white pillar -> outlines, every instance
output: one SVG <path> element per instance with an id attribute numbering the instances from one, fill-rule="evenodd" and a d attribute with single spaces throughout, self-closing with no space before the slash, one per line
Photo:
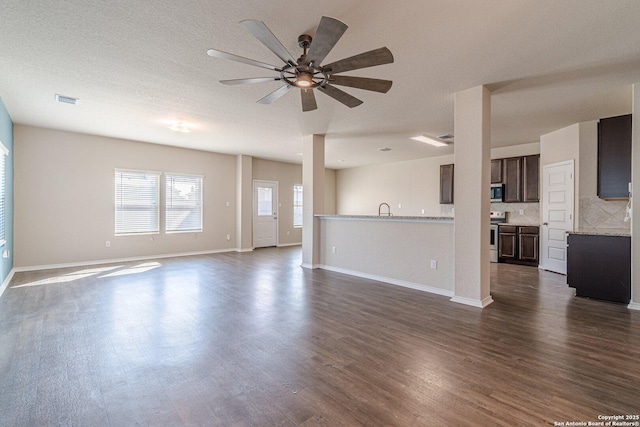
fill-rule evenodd
<path id="1" fill-rule="evenodd" d="M 325 139 L 324 135 L 311 135 L 304 138 L 303 143 L 303 214 L 302 247 L 303 252 L 302 259 L 302 267 L 307 268 L 317 268 L 319 263 L 320 242 L 319 241 L 319 231 L 320 221 L 314 215 L 324 213 L 324 185 L 325 163 L 324 157 L 325 153 Z"/>
<path id="2" fill-rule="evenodd" d="M 490 222 L 490 183 L 491 97 L 489 90 L 483 85 L 455 93 L 454 122 L 455 143 L 454 148 L 454 199 L 455 203 L 454 294 L 452 301 L 483 308 L 493 301 L 490 294 L 490 263 L 489 244 Z"/>
<path id="3" fill-rule="evenodd" d="M 640 229 L 640 83 L 633 84 L 632 110 L 633 114 L 632 119 L 632 208 L 631 231 L 631 301 L 627 308 L 636 310 L 640 310 L 640 230 L 637 238 L 634 235 L 635 231 Z"/>
<path id="4" fill-rule="evenodd" d="M 252 156 L 238 155 L 236 157 L 236 249 L 241 252 L 249 251 L 253 250 L 252 227 L 253 214 L 252 185 Z"/>

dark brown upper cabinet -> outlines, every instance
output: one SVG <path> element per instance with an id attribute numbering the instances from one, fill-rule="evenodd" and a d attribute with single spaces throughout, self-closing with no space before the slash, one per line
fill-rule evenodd
<path id="1" fill-rule="evenodd" d="M 538 155 L 523 156 L 523 202 L 539 202 L 539 162 L 540 156 Z"/>
<path id="2" fill-rule="evenodd" d="M 503 159 L 504 174 L 503 175 L 505 187 L 504 194 L 504 202 L 507 203 L 522 202 L 522 167 L 523 161 L 522 157 L 515 157 Z"/>
<path id="3" fill-rule="evenodd" d="M 598 125 L 598 197 L 605 199 L 628 199 L 628 184 L 631 180 L 631 146 L 632 114 L 615 117 L 600 119 Z"/>
<path id="4" fill-rule="evenodd" d="M 447 165 L 440 165 L 440 191 L 439 200 L 440 204 L 454 204 L 454 164 L 449 164 Z"/>
<path id="5" fill-rule="evenodd" d="M 501 184 L 503 181 L 503 164 L 502 159 L 495 159 L 491 161 L 491 184 Z"/>
<path id="6" fill-rule="evenodd" d="M 503 181 L 505 185 L 504 198 L 504 203 L 539 202 L 539 155 L 531 155 L 527 156 L 502 159 L 503 163 Z"/>

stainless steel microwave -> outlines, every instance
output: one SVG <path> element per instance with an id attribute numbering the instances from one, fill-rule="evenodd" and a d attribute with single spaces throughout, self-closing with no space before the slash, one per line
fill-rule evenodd
<path id="1" fill-rule="evenodd" d="M 491 188 L 490 193 L 491 202 L 503 202 L 504 200 L 504 184 L 491 184 Z"/>

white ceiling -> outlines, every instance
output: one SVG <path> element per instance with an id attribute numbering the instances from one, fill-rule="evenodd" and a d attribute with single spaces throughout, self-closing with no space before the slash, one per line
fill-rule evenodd
<path id="1" fill-rule="evenodd" d="M 378 0 L 270 1 L 258 0 L 185 0 L 181 1 L 93 0 L 40 1 L 4 0 L 0 17 L 0 94 L 15 123 L 235 154 L 243 154 L 299 163 L 303 135 L 326 134 L 326 160 L 329 167 L 339 168 L 449 154 L 454 148 L 431 148 L 408 138 L 420 134 L 436 136 L 453 132 L 454 92 L 485 84 L 492 92 L 492 145 L 496 147 L 538 141 L 541 135 L 574 123 L 631 112 L 631 84 L 640 82 L 640 0 L 404 0 L 397 2 Z M 317 93 L 318 111 L 303 113 L 296 88 L 270 106 L 254 103 L 279 86 L 278 82 L 236 86 L 223 86 L 217 80 L 276 75 L 271 71 L 206 56 L 210 47 L 279 66 L 280 61 L 237 22 L 246 19 L 263 20 L 295 58 L 301 53 L 296 40 L 301 33 L 313 34 L 322 15 L 341 20 L 350 27 L 323 63 L 327 63 L 386 45 L 396 58 L 394 63 L 346 73 L 352 75 L 394 80 L 393 88 L 386 94 L 343 88 L 365 102 L 352 110 L 323 94 Z M 187 135 L 173 132 L 167 128 L 175 120 L 189 122 L 195 130 Z M 55 102 L 55 93 L 81 98 L 76 107 Z M 382 147 L 393 148 L 388 152 L 377 151 Z"/>

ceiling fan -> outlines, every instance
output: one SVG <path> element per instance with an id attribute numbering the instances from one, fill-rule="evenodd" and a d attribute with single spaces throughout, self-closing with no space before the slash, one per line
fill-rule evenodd
<path id="1" fill-rule="evenodd" d="M 211 56 L 255 66 L 279 72 L 277 77 L 264 77 L 224 80 L 219 81 L 227 85 L 280 81 L 285 84 L 256 102 L 269 105 L 281 97 L 293 87 L 301 88 L 302 109 L 304 112 L 318 109 L 313 89 L 318 90 L 351 108 L 362 104 L 361 100 L 335 87 L 337 85 L 384 93 L 388 92 L 393 82 L 389 80 L 336 75 L 344 72 L 394 62 L 393 56 L 388 48 L 384 47 L 363 53 L 322 66 L 322 62 L 347 29 L 347 25 L 336 19 L 324 16 L 321 19 L 314 37 L 306 34 L 298 36 L 298 44 L 304 51 L 296 61 L 262 21 L 252 20 L 244 20 L 239 23 L 253 34 L 256 38 L 284 62 L 284 65 L 279 67 L 210 48 L 206 53 Z"/>

